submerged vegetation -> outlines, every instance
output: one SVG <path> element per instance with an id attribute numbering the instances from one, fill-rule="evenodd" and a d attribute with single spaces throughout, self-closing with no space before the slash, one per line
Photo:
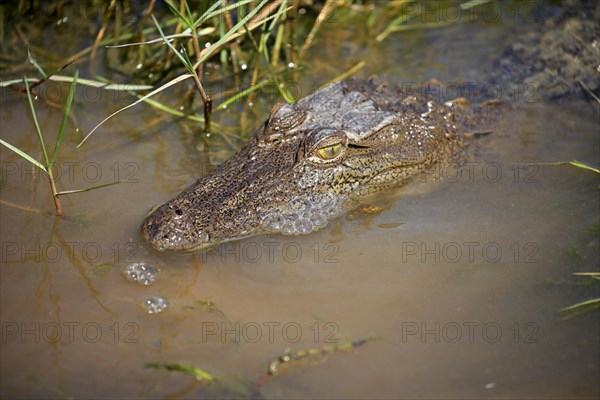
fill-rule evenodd
<path id="1" fill-rule="evenodd" d="M 230 395 L 234 393 L 245 398 L 263 398 L 260 392 L 260 388 L 269 378 L 282 373 L 283 365 L 291 367 L 304 361 L 309 362 L 322 362 L 327 357 L 335 353 L 347 351 L 358 348 L 370 342 L 380 339 L 377 337 L 366 337 L 368 338 L 317 348 L 311 348 L 303 350 L 293 351 L 289 348 L 285 350 L 283 354 L 279 356 L 269 363 L 267 371 L 256 381 L 249 381 L 240 386 L 232 382 L 217 379 L 215 376 L 198 367 L 182 363 L 173 363 L 147 362 L 142 365 L 142 368 L 164 370 L 171 372 L 178 372 L 195 378 L 195 380 L 204 384 L 220 384 L 225 391 Z"/>

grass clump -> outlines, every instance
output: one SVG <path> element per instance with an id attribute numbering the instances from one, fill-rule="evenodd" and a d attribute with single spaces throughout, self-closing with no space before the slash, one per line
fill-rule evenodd
<path id="1" fill-rule="evenodd" d="M 57 215 L 63 217 L 63 209 L 58 196 L 83 192 L 114 184 L 116 182 L 106 185 L 101 185 L 88 188 L 65 191 L 58 191 L 53 174 L 52 168 L 56 161 L 57 155 L 63 139 L 67 124 L 67 122 L 73 102 L 75 88 L 78 77 L 78 71 L 76 71 L 71 83 L 67 100 L 61 123 L 58 129 L 56 141 L 52 153 L 49 155 L 44 137 L 39 125 L 31 94 L 29 83 L 26 77 L 23 78 L 23 83 L 25 87 L 29 106 L 43 156 L 42 163 L 22 150 L 1 139 L 0 143 L 16 153 L 44 172 L 48 179 Z"/>

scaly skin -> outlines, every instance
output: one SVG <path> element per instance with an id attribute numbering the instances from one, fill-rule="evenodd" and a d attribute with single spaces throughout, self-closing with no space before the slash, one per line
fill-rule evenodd
<path id="1" fill-rule="evenodd" d="M 481 121 L 487 121 L 486 105 L 468 106 L 463 99 L 452 104 L 439 105 L 430 99 L 378 86 L 376 82 L 349 81 L 334 83 L 292 105 L 275 106 L 268 121 L 246 145 L 212 174 L 199 180 L 188 189 L 151 213 L 143 222 L 142 231 L 147 241 L 158 250 L 191 250 L 268 232 L 295 234 L 309 233 L 326 225 L 328 220 L 357 205 L 372 195 L 403 184 L 412 177 L 436 164 L 455 164 L 461 153 L 463 127 L 483 127 Z M 574 93 L 598 92 L 597 48 L 599 4 L 591 2 L 575 2 L 575 6 L 566 6 L 560 15 L 548 20 L 524 42 L 502 56 L 494 71 L 495 81 L 535 87 L 543 99 Z"/>
<path id="2" fill-rule="evenodd" d="M 436 163 L 452 163 L 463 144 L 453 118 L 456 105 L 438 105 L 427 99 L 421 99 L 398 90 L 391 90 L 373 81 L 350 81 L 334 83 L 292 105 L 276 105 L 266 123 L 240 151 L 225 162 L 212 174 L 196 181 L 193 185 L 146 217 L 142 227 L 144 238 L 157 250 L 192 250 L 263 233 L 305 234 L 324 227 L 329 219 L 334 218 L 374 194 L 401 185 L 418 173 Z"/>

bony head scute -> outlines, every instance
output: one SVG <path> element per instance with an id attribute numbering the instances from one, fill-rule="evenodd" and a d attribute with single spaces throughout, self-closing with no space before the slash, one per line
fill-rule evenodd
<path id="1" fill-rule="evenodd" d="M 306 157 L 308 161 L 314 164 L 327 164 L 339 161 L 345 153 L 347 148 L 347 138 L 345 133 L 341 131 L 327 130 L 322 130 L 311 135 L 307 144 L 307 152 Z"/>

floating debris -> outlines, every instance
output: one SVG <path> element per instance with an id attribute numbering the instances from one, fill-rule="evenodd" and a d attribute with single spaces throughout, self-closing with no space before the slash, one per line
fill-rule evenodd
<path id="1" fill-rule="evenodd" d="M 105 263 L 93 267 L 91 270 L 87 271 L 86 275 L 90 278 L 103 278 L 107 276 L 110 270 L 111 266 L 109 263 Z"/>
<path id="2" fill-rule="evenodd" d="M 268 377 L 278 374 L 282 365 L 308 358 L 309 357 L 315 357 L 322 356 L 337 352 L 351 349 L 359 347 L 369 342 L 380 339 L 377 337 L 369 337 L 356 341 L 343 343 L 338 345 L 328 346 L 318 349 L 315 348 L 306 350 L 302 350 L 294 352 L 287 348 L 284 353 L 270 363 L 266 374 L 261 379 L 259 383 L 263 383 Z"/>
<path id="3" fill-rule="evenodd" d="M 157 268 L 145 263 L 134 263 L 122 269 L 122 273 L 126 279 L 144 286 L 148 286 L 154 282 L 157 278 L 158 272 Z"/>
<path id="4" fill-rule="evenodd" d="M 141 304 L 142 308 L 146 310 L 148 314 L 157 314 L 163 311 L 167 308 L 169 304 L 166 298 L 159 296 L 149 296 L 144 299 Z"/>
<path id="5" fill-rule="evenodd" d="M 157 369 L 164 369 L 168 371 L 172 371 L 179 372 L 195 377 L 195 379 L 201 382 L 211 382 L 216 379 L 210 374 L 199 368 L 184 364 L 180 364 L 156 363 L 150 362 L 144 364 L 142 368 Z"/>
<path id="6" fill-rule="evenodd" d="M 386 229 L 393 229 L 406 223 L 402 222 L 399 222 L 401 223 L 384 223 L 377 225 L 379 228 Z"/>
<path id="7" fill-rule="evenodd" d="M 207 299 L 200 299 L 190 304 L 186 304 L 182 305 L 182 309 L 198 311 L 202 311 L 215 314 L 227 321 L 229 323 L 231 322 L 227 318 L 224 313 L 213 300 Z"/>

